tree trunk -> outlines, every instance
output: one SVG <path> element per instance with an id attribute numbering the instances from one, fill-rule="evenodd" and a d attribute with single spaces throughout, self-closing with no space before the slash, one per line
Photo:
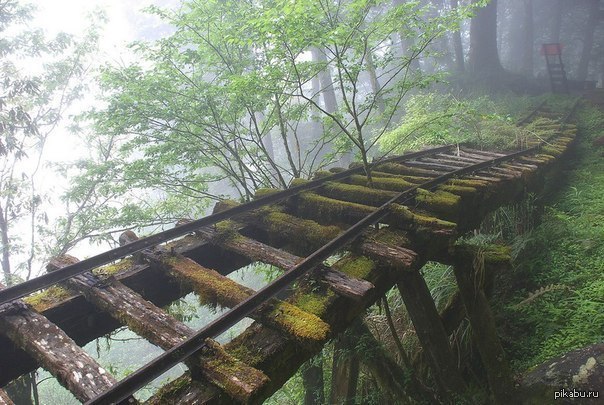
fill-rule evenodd
<path id="1" fill-rule="evenodd" d="M 412 53 L 412 49 L 415 44 L 413 37 L 406 36 L 402 32 L 399 34 L 400 38 L 402 53 L 404 57 L 408 56 Z M 417 72 L 421 71 L 421 69 L 418 57 L 413 57 L 408 69 L 412 72 Z M 393 6 L 397 6 L 406 3 L 406 0 L 393 0 Z"/>
<path id="2" fill-rule="evenodd" d="M 534 43 L 534 32 L 533 9 L 533 0 L 524 0 L 524 25 L 523 58 L 522 73 L 529 77 L 533 77 L 534 67 L 533 57 Z"/>
<path id="3" fill-rule="evenodd" d="M 463 50 L 463 46 L 461 38 L 461 26 L 456 30 L 452 34 L 452 39 L 454 48 L 455 60 L 455 64 L 457 72 L 464 72 L 465 68 L 464 54 Z M 452 9 L 457 10 L 458 6 L 458 0 L 451 0 L 451 5 Z"/>
<path id="4" fill-rule="evenodd" d="M 0 260 L 5 283 L 8 287 L 9 286 L 13 285 L 10 262 L 10 250 L 8 230 L 8 225 L 7 218 L 1 206 L 0 207 L 0 235 L 1 256 Z"/>
<path id="5" fill-rule="evenodd" d="M 478 9 L 475 16 L 471 19 L 470 38 L 469 69 L 472 73 L 487 74 L 495 74 L 501 72 L 503 69 L 500 62 L 497 46 L 497 0 L 491 0 L 485 7 Z M 475 3 L 479 0 L 472 0 Z"/>
<path id="6" fill-rule="evenodd" d="M 325 403 L 323 372 L 323 357 L 321 353 L 315 357 L 315 358 L 308 362 L 306 366 L 302 371 L 303 383 L 305 391 L 304 401 L 304 405 L 317 405 Z"/>
<path id="7" fill-rule="evenodd" d="M 367 49 L 366 64 L 367 71 L 370 79 L 371 88 L 375 98 L 375 102 L 378 110 L 382 115 L 385 110 L 385 106 L 383 98 L 380 92 L 381 88 L 378 80 L 372 55 L 371 50 Z"/>
<path id="8" fill-rule="evenodd" d="M 553 4 L 553 18 L 552 16 L 550 39 L 551 43 L 560 43 L 560 34 L 562 22 L 562 12 L 563 8 L 564 0 L 556 0 L 552 2 Z"/>
<path id="9" fill-rule="evenodd" d="M 588 74 L 588 69 L 591 58 L 593 43 L 594 31 L 599 19 L 599 0 L 589 0 L 589 15 L 585 27 L 582 52 L 577 71 L 577 81 L 586 81 Z"/>
<path id="10" fill-rule="evenodd" d="M 313 46 L 311 50 L 312 59 L 314 62 L 325 63 L 326 67 L 318 75 L 320 86 L 321 96 L 322 94 L 325 110 L 329 113 L 334 113 L 338 108 L 333 83 L 328 63 L 327 58 L 324 52 Z"/>

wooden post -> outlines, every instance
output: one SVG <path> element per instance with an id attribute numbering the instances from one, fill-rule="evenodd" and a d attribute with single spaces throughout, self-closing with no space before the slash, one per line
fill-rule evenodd
<path id="1" fill-rule="evenodd" d="M 303 383 L 305 391 L 304 400 L 305 405 L 325 404 L 323 369 L 323 356 L 320 352 L 316 357 L 310 360 L 302 370 Z"/>
<path id="2" fill-rule="evenodd" d="M 344 332 L 334 343 L 334 352 L 330 401 L 330 404 L 345 405 L 351 405 L 355 403 L 355 399 L 359 373 L 359 362 L 358 358 L 354 352 L 354 344 Z"/>
<path id="3" fill-rule="evenodd" d="M 14 405 L 13 401 L 10 399 L 4 390 L 0 389 L 0 405 Z"/>
<path id="4" fill-rule="evenodd" d="M 400 278 L 397 285 L 415 329 L 419 340 L 427 356 L 436 381 L 441 391 L 448 397 L 452 393 L 462 393 L 465 389 L 465 384 L 458 369 L 455 357 L 451 349 L 447 335 L 429 290 L 423 278 L 419 272 L 401 272 Z"/>
<path id="5" fill-rule="evenodd" d="M 490 388 L 496 404 L 504 404 L 515 403 L 514 385 L 510 367 L 498 337 L 493 316 L 482 285 L 478 285 L 474 282 L 478 279 L 474 265 L 474 256 L 466 253 L 459 253 L 455 254 L 455 262 L 454 271 L 458 286 L 471 326 L 473 339 L 477 347 L 486 372 Z"/>

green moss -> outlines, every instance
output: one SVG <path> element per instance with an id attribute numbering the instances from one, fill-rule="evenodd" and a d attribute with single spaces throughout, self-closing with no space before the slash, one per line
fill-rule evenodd
<path id="1" fill-rule="evenodd" d="M 303 185 L 309 182 L 309 180 L 300 178 L 293 178 L 289 186 L 290 188 Z"/>
<path id="2" fill-rule="evenodd" d="M 191 380 L 190 375 L 187 373 L 168 383 L 163 385 L 153 396 L 150 400 L 148 404 L 151 405 L 156 405 L 172 403 L 176 402 L 175 396 L 183 389 L 187 387 L 191 384 Z"/>
<path id="3" fill-rule="evenodd" d="M 269 382 L 269 378 L 260 371 L 251 367 L 228 354 L 220 345 L 212 340 L 208 339 L 206 343 L 204 358 L 200 365 L 204 373 L 210 377 L 211 381 L 219 386 L 233 398 L 243 403 L 248 403 L 250 396 L 254 395 L 258 390 Z"/>
<path id="4" fill-rule="evenodd" d="M 429 170 L 413 167 L 406 166 L 402 164 L 392 163 L 384 163 L 386 164 L 379 165 L 376 169 L 381 172 L 391 173 L 393 174 L 413 176 L 428 177 L 432 177 L 434 174 L 434 172 Z"/>
<path id="5" fill-rule="evenodd" d="M 468 197 L 472 196 L 477 192 L 476 188 L 464 186 L 456 185 L 441 185 L 438 189 L 443 191 L 464 197 Z"/>
<path id="6" fill-rule="evenodd" d="M 350 255 L 339 261 L 332 267 L 351 277 L 362 279 L 366 279 L 376 267 L 375 263 L 370 259 L 364 256 Z"/>
<path id="7" fill-rule="evenodd" d="M 93 274 L 102 278 L 104 278 L 118 274 L 131 269 L 134 265 L 134 261 L 132 258 L 128 258 L 119 261 L 119 262 L 109 265 L 94 269 L 92 271 Z"/>
<path id="8" fill-rule="evenodd" d="M 447 184 L 465 187 L 478 188 L 485 187 L 489 186 L 489 182 L 483 180 L 475 179 L 452 179 L 447 182 Z"/>
<path id="9" fill-rule="evenodd" d="M 248 365 L 252 367 L 256 367 L 263 361 L 263 357 L 261 354 L 253 352 L 250 349 L 247 345 L 241 344 L 234 345 L 229 344 L 225 348 L 228 353 L 235 358 Z"/>
<path id="10" fill-rule="evenodd" d="M 260 218 L 269 232 L 282 235 L 291 240 L 293 244 L 303 250 L 314 250 L 337 236 L 342 230 L 336 226 L 327 226 L 321 225 L 314 221 L 310 220 L 301 219 L 285 213 L 272 210 L 266 210 L 264 215 Z"/>
<path id="11" fill-rule="evenodd" d="M 383 228 L 376 232 L 372 239 L 378 242 L 394 246 L 404 247 L 405 246 L 410 246 L 411 242 L 406 233 L 402 231 L 398 230 L 393 230 L 389 228 Z"/>
<path id="12" fill-rule="evenodd" d="M 218 202 L 217 202 L 213 210 L 213 213 L 216 213 L 224 211 L 235 207 L 241 205 L 239 202 L 232 200 L 222 200 Z"/>
<path id="13" fill-rule="evenodd" d="M 328 324 L 321 320 L 318 316 L 314 315 L 286 302 L 281 301 L 277 303 L 272 311 L 269 315 L 276 324 L 287 331 L 292 335 L 304 341 L 322 341 L 327 339 L 330 328 Z"/>
<path id="14" fill-rule="evenodd" d="M 271 188 L 260 188 L 255 191 L 254 199 L 258 199 L 267 196 L 275 194 L 281 191 L 282 190 Z"/>
<path id="15" fill-rule="evenodd" d="M 338 200 L 322 196 L 310 192 L 300 193 L 298 209 L 301 215 L 317 219 L 320 222 L 352 222 L 373 212 L 374 208 L 366 205 Z"/>
<path id="16" fill-rule="evenodd" d="M 391 213 L 395 219 L 396 226 L 400 226 L 406 223 L 413 225 L 413 227 L 422 227 L 453 230 L 456 226 L 456 223 L 451 222 L 427 215 L 411 211 L 408 207 L 397 204 L 393 204 L 390 209 Z"/>
<path id="17" fill-rule="evenodd" d="M 413 184 L 403 179 L 396 177 L 380 177 L 372 176 L 372 186 L 377 189 L 398 192 L 411 188 Z M 366 176 L 354 175 L 349 178 L 349 180 L 352 184 L 361 186 L 370 187 L 369 183 Z"/>
<path id="18" fill-rule="evenodd" d="M 324 178 L 330 176 L 334 174 L 328 171 L 318 171 L 314 173 L 313 178 L 316 179 Z"/>
<path id="19" fill-rule="evenodd" d="M 486 263 L 509 263 L 511 260 L 511 247 L 504 245 L 491 243 L 487 244 L 482 243 L 476 244 L 472 243 L 472 239 L 468 240 L 463 240 L 458 242 L 455 246 L 456 253 L 471 257 L 479 255 L 483 258 Z"/>
<path id="20" fill-rule="evenodd" d="M 321 189 L 323 194 L 328 197 L 335 198 L 339 200 L 344 200 L 370 206 L 380 206 L 396 195 L 397 194 L 390 191 L 378 190 L 362 186 L 333 182 L 327 182 Z"/>
<path id="21" fill-rule="evenodd" d="M 439 190 L 432 192 L 422 189 L 417 189 L 416 201 L 423 204 L 428 208 L 437 212 L 450 214 L 454 213 L 461 199 L 456 195 L 445 191 Z"/>
<path id="22" fill-rule="evenodd" d="M 312 292 L 308 293 L 296 294 L 292 299 L 292 304 L 298 307 L 302 310 L 311 314 L 321 317 L 324 315 L 328 304 L 336 295 L 330 290 L 320 292 L 320 294 Z"/>
<path id="23" fill-rule="evenodd" d="M 171 272 L 179 278 L 191 284 L 194 290 L 198 296 L 201 304 L 214 306 L 217 304 L 228 307 L 233 307 L 251 295 L 253 291 L 244 287 L 212 270 L 203 267 L 189 259 L 181 257 L 170 257 L 163 262 L 170 266 Z"/>
<path id="24" fill-rule="evenodd" d="M 235 239 L 241 236 L 238 231 L 238 227 L 237 223 L 231 220 L 226 220 L 216 223 L 214 226 L 216 233 L 215 239 L 214 239 L 213 243 L 219 243 L 220 241 L 231 240 Z"/>
<path id="25" fill-rule="evenodd" d="M 70 292 L 62 287 L 58 286 L 52 286 L 47 289 L 43 291 L 33 295 L 24 298 L 23 301 L 34 309 L 38 312 L 42 312 L 64 300 L 72 297 L 74 294 Z"/>

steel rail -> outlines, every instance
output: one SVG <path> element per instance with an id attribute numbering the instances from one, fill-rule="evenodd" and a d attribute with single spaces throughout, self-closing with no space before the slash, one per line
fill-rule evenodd
<path id="1" fill-rule="evenodd" d="M 464 167 L 453 171 L 399 193 L 364 218 L 353 225 L 279 277 L 271 283 L 259 290 L 252 296 L 243 301 L 218 318 L 206 325 L 185 341 L 162 354 L 144 366 L 120 381 L 110 388 L 106 392 L 87 402 L 86 405 L 100 405 L 120 403 L 149 382 L 183 361 L 205 346 L 206 339 L 215 337 L 226 331 L 249 314 L 257 309 L 311 269 L 323 265 L 323 261 L 355 239 L 370 225 L 376 224 L 390 213 L 390 206 L 395 203 L 403 204 L 413 199 L 418 189 L 430 189 L 454 177 L 480 170 L 508 160 L 537 151 L 542 144 L 533 147 Z"/>
<path id="2" fill-rule="evenodd" d="M 304 191 L 312 190 L 321 186 L 326 182 L 340 180 L 357 173 L 363 172 L 365 167 L 359 166 L 297 186 L 281 191 L 193 221 L 110 250 L 68 266 L 56 271 L 44 274 L 35 278 L 7 288 L 0 292 L 0 305 L 63 281 L 82 273 L 130 255 L 195 231 L 201 227 L 211 225 L 245 212 L 278 202 Z M 455 144 L 442 146 L 409 153 L 403 155 L 379 160 L 370 164 L 371 168 L 386 163 L 403 161 L 448 150 L 458 146 Z"/>

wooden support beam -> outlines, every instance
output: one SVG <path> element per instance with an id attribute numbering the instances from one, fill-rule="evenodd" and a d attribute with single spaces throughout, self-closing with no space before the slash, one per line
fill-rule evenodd
<path id="1" fill-rule="evenodd" d="M 180 280 L 191 284 L 192 288 L 198 295 L 202 303 L 209 305 L 219 305 L 227 307 L 233 307 L 255 293 L 253 290 L 239 284 L 211 269 L 204 268 L 192 260 L 178 255 L 173 256 L 159 254 L 148 257 L 157 265 L 164 268 Z M 329 332 L 329 326 L 318 317 L 284 301 L 273 299 L 258 310 L 250 314 L 251 318 L 283 331 L 301 342 L 310 344 L 325 339 Z"/>
<path id="2" fill-rule="evenodd" d="M 449 340 L 429 290 L 423 278 L 419 272 L 405 272 L 400 274 L 400 278 L 397 286 L 413 324 L 422 348 L 426 354 L 436 382 L 442 394 L 450 398 L 453 394 L 464 392 L 465 384 L 457 367 L 457 362 L 449 344 Z"/>
<path id="3" fill-rule="evenodd" d="M 89 271 L 65 281 L 65 285 L 81 293 L 96 306 L 109 314 L 136 333 L 158 346 L 166 350 L 180 343 L 193 334 L 193 330 L 176 319 L 115 279 L 102 280 Z M 55 271 L 80 260 L 72 256 L 65 255 L 53 258 L 47 266 L 48 271 Z"/>
<path id="4" fill-rule="evenodd" d="M 84 402 L 98 396 L 117 381 L 89 355 L 85 352 L 68 336 L 59 328 L 43 316 L 30 309 L 20 299 L 0 306 L 0 331 L 5 334 L 19 347 L 35 359 L 80 401 Z M 6 288 L 0 284 L 0 289 Z"/>
<path id="5" fill-rule="evenodd" d="M 14 405 L 13 401 L 12 401 L 3 389 L 0 389 L 0 405 Z"/>
<path id="6" fill-rule="evenodd" d="M 518 402 L 514 386 L 511 369 L 508 363 L 497 333 L 494 319 L 482 285 L 476 284 L 478 270 L 474 268 L 474 255 L 458 247 L 454 256 L 455 263 L 454 272 L 463 303 L 472 328 L 473 339 L 478 349 L 483 364 L 486 371 L 489 384 L 495 403 L 503 405 Z"/>
<path id="7" fill-rule="evenodd" d="M 351 405 L 355 404 L 356 392 L 360 368 L 359 360 L 356 351 L 355 342 L 353 338 L 344 332 L 335 340 L 334 347 L 334 352 L 332 368 L 331 390 L 330 395 L 330 404 L 341 405 Z"/>
<path id="8" fill-rule="evenodd" d="M 115 279 L 102 280 L 88 272 L 69 279 L 65 284 L 69 287 L 81 293 L 97 307 L 111 314 L 114 318 L 127 325 L 133 331 L 166 351 L 194 334 L 194 330 L 174 318 L 163 310 L 157 307 Z M 246 401 L 264 386 L 269 379 L 261 372 L 243 364 L 238 363 L 225 354 L 218 344 L 207 343 L 212 350 L 206 350 L 202 355 L 190 358 L 186 365 L 203 375 L 210 381 L 223 389 L 231 397 L 242 401 Z M 51 260 L 47 267 L 50 272 L 74 263 L 79 260 L 74 257 L 65 255 Z M 124 240 L 128 237 L 137 237 L 132 235 L 123 235 L 120 239 Z"/>

